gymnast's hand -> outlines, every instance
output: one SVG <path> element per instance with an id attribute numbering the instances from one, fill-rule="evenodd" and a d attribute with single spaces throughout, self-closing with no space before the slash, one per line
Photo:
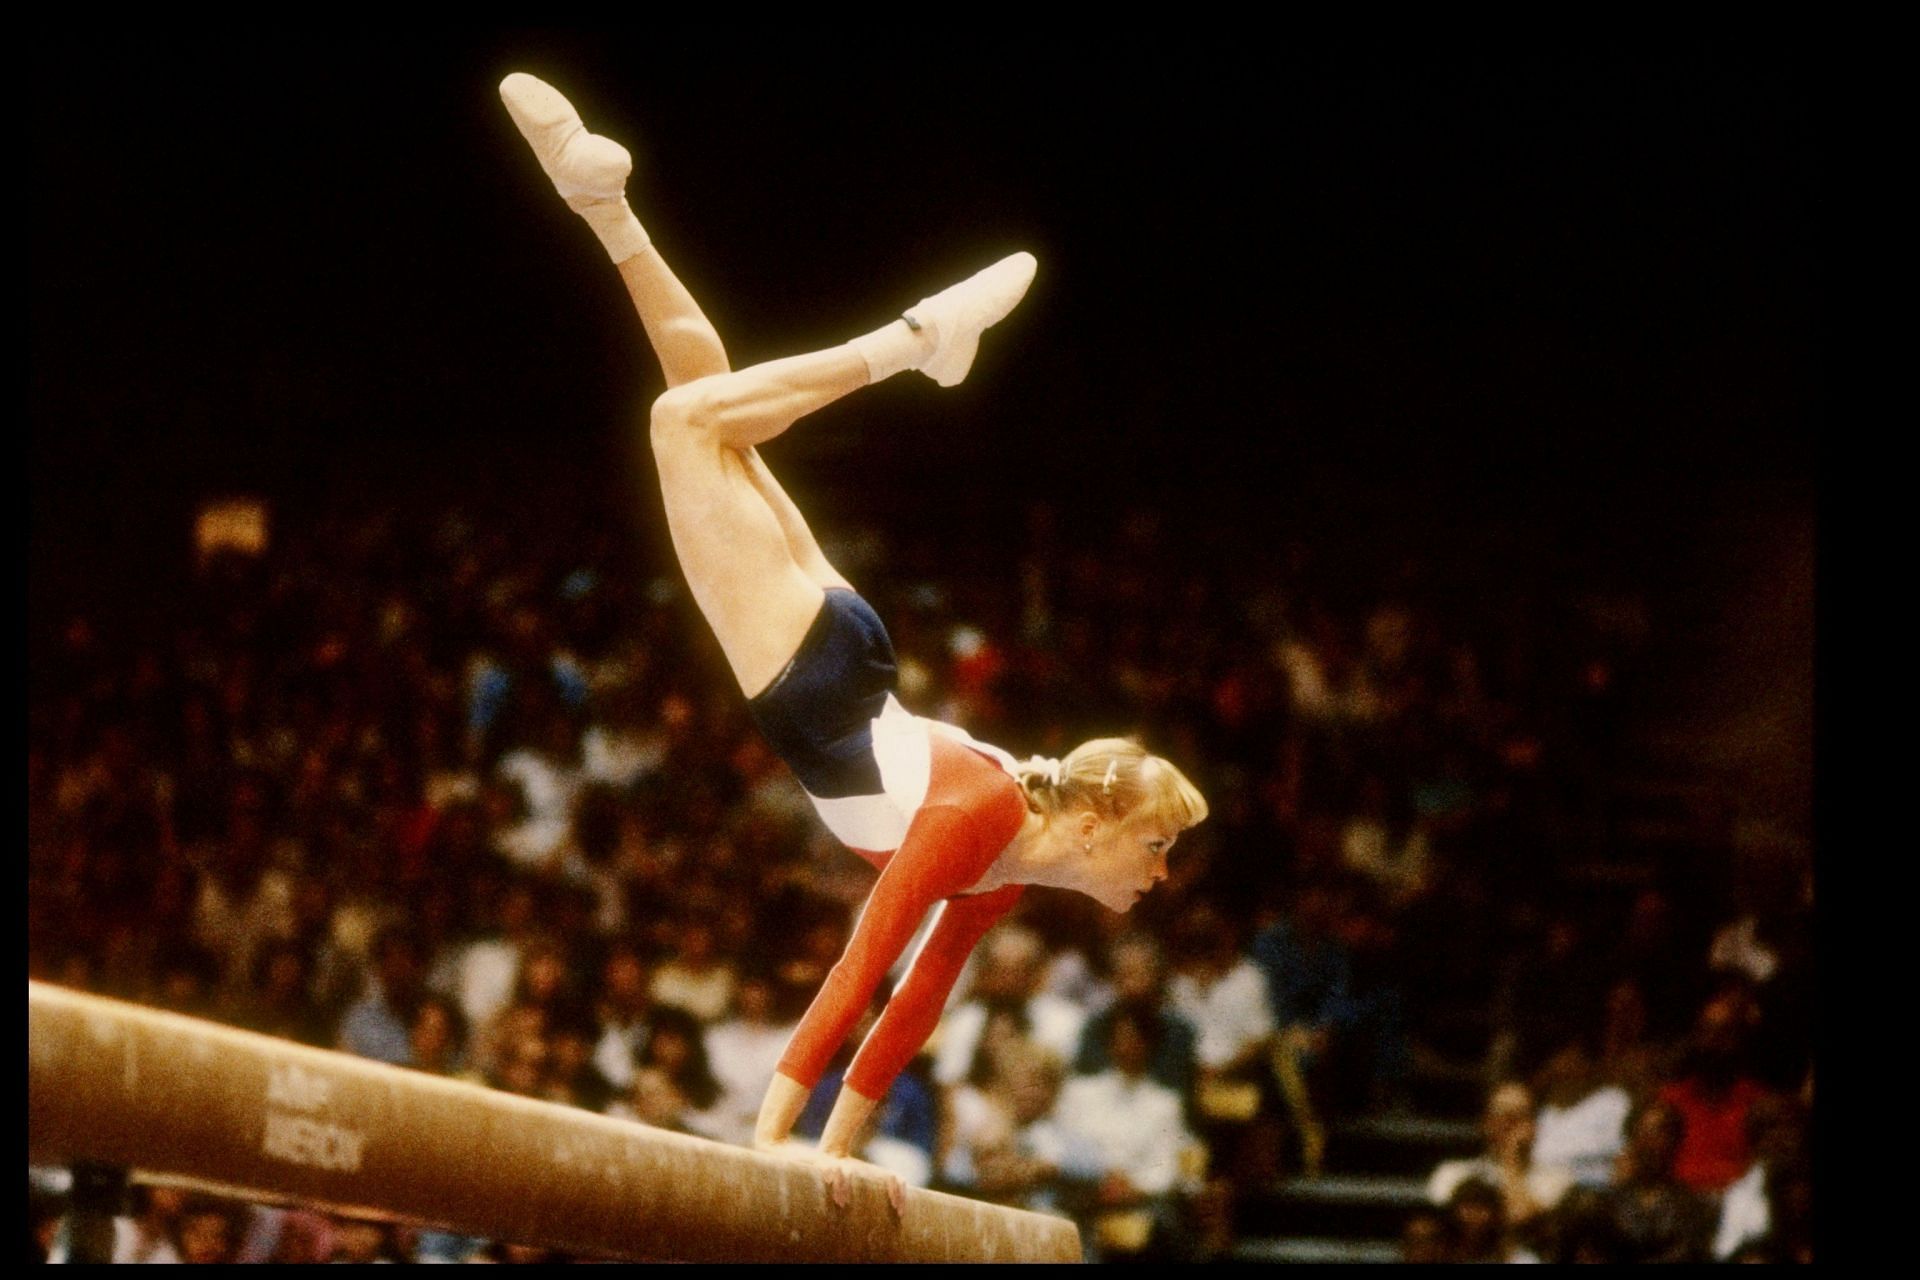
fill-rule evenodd
<path id="1" fill-rule="evenodd" d="M 888 1201 L 896 1217 L 905 1215 L 906 1187 L 903 1177 L 893 1171 L 852 1156 L 828 1156 L 822 1167 L 830 1198 L 836 1206 L 845 1210 L 850 1204 L 854 1180 L 880 1180 L 884 1183 Z"/>
<path id="2" fill-rule="evenodd" d="M 892 1171 L 849 1155 L 832 1153 L 790 1137 L 774 1141 L 755 1141 L 755 1150 L 785 1160 L 818 1168 L 821 1172 L 831 1201 L 842 1210 L 850 1206 L 853 1185 L 856 1180 L 882 1180 L 886 1185 L 887 1197 L 896 1214 L 903 1214 L 906 1192 L 904 1180 Z"/>

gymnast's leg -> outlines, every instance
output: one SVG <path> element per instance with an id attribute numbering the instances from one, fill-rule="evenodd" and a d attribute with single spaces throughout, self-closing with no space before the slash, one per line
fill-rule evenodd
<path id="1" fill-rule="evenodd" d="M 902 319 L 840 347 L 731 372 L 713 327 L 652 245 L 624 199 L 631 157 L 615 142 L 588 133 L 564 97 L 531 76 L 515 74 L 500 86 L 506 106 L 563 198 L 589 223 L 618 267 L 663 367 L 670 389 L 653 406 L 651 434 L 670 531 L 689 584 L 745 693 L 751 697 L 771 683 L 798 649 L 828 587 L 846 585 L 824 558 L 800 514 L 752 447 L 783 432 L 798 418 L 884 376 L 917 367 L 943 385 L 959 383 L 970 367 L 981 331 L 1007 314 L 1024 293 L 1035 268 L 1030 254 L 1015 255 L 910 309 Z"/>

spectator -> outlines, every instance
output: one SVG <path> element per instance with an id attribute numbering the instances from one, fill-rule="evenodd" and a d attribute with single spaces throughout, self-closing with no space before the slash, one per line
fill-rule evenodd
<path id="1" fill-rule="evenodd" d="M 403 1260 L 391 1225 L 373 1220 L 348 1217 L 336 1218 L 330 1262 L 344 1264 L 363 1264 L 396 1263 Z"/>
<path id="2" fill-rule="evenodd" d="M 1020 1058 L 1045 1051 L 1029 1037 L 1023 1014 L 1016 1009 L 1001 1008 L 989 1014 L 964 1080 L 944 1090 L 945 1113 L 939 1148 L 939 1168 L 943 1182 L 958 1189 L 977 1189 L 980 1163 L 989 1154 L 1010 1147 L 1016 1125 L 1011 1091 L 1012 1065 Z M 823 1126 L 825 1113 L 818 1118 Z"/>
<path id="3" fill-rule="evenodd" d="M 1351 1014 L 1351 955 L 1335 933 L 1340 903 L 1332 886 L 1322 883 L 1302 885 L 1291 912 L 1256 935 L 1251 954 L 1264 976 L 1276 1033 L 1276 1070 L 1288 1112 L 1300 1140 L 1303 1172 L 1317 1175 L 1324 1156 L 1326 1135 L 1311 1083 L 1318 1068 L 1327 1059 L 1337 1033 Z"/>
<path id="4" fill-rule="evenodd" d="M 1391 791 L 1379 775 L 1369 775 L 1362 783 L 1359 810 L 1342 831 L 1341 848 L 1344 865 L 1372 883 L 1388 901 L 1400 906 L 1428 891 L 1431 875 L 1428 834 L 1408 799 Z"/>
<path id="5" fill-rule="evenodd" d="M 1448 1222 L 1454 1245 L 1451 1261 L 1466 1264 L 1537 1262 L 1538 1258 L 1515 1242 L 1506 1215 L 1506 1200 L 1499 1188 L 1492 1183 L 1479 1178 L 1467 1178 L 1454 1189 L 1447 1203 Z"/>
<path id="6" fill-rule="evenodd" d="M 1685 1135 L 1674 1164 L 1675 1176 L 1695 1190 L 1708 1193 L 1720 1193 L 1746 1171 L 1752 1160 L 1748 1139 L 1751 1112 L 1769 1092 L 1745 1070 L 1745 1038 L 1757 1017 L 1757 1006 L 1743 988 L 1731 988 L 1712 999 L 1701 1009 L 1684 1075 L 1660 1088 L 1659 1098 L 1679 1112 L 1685 1123 Z"/>
<path id="7" fill-rule="evenodd" d="M 714 1138 L 724 1137 L 726 1117 L 715 1109 L 722 1091 L 707 1059 L 701 1024 L 689 1013 L 672 1005 L 658 1009 L 626 1101 L 609 1106 L 608 1114 L 627 1115 L 657 1127 Z"/>
<path id="8" fill-rule="evenodd" d="M 409 1056 L 406 1065 L 437 1075 L 477 1079 L 466 1074 L 464 1060 L 467 1031 L 464 1020 L 455 1004 L 445 997 L 428 993 L 417 1002 L 408 1032 Z"/>
<path id="9" fill-rule="evenodd" d="M 491 1087 L 523 1096 L 548 1100 L 548 1076 L 550 1052 L 544 1033 L 544 1015 L 537 1009 L 523 1006 L 508 1010 L 496 1029 L 496 1046 L 485 1079 Z"/>
<path id="10" fill-rule="evenodd" d="M 1753 1153 L 1752 1162 L 1742 1176 L 1727 1187 L 1722 1195 L 1719 1223 L 1714 1239 L 1713 1256 L 1718 1261 L 1728 1261 L 1743 1247 L 1756 1242 L 1772 1242 L 1772 1204 L 1793 1171 L 1797 1171 L 1806 1154 L 1805 1132 L 1794 1102 L 1770 1094 L 1757 1100 L 1748 1114 L 1749 1146 Z"/>
<path id="11" fill-rule="evenodd" d="M 1181 1099 L 1146 1075 L 1154 1052 L 1151 1021 L 1125 1012 L 1114 1021 L 1109 1053 L 1114 1066 L 1098 1075 L 1073 1079 L 1063 1087 L 1055 1112 L 1062 1150 L 1074 1157 L 1062 1162 L 1062 1177 L 1082 1184 L 1081 1200 L 1093 1216 L 1095 1249 L 1101 1256 L 1176 1253 L 1184 1235 L 1180 1196 L 1191 1189 L 1187 1162 L 1198 1143 L 1184 1123 Z"/>
<path id="12" fill-rule="evenodd" d="M 1621 1264 L 1630 1261 L 1630 1247 L 1615 1218 L 1610 1192 L 1582 1185 L 1572 1187 L 1548 1222 L 1550 1245 L 1545 1260 L 1560 1264 Z"/>
<path id="13" fill-rule="evenodd" d="M 976 950 L 976 973 L 967 1000 L 949 1011 L 937 1030 L 934 1079 L 943 1086 L 952 1086 L 965 1077 L 979 1047 L 991 1011 L 998 1009 L 1016 1010 L 1035 1041 L 1065 1061 L 1075 1054 L 1087 1015 L 1069 1000 L 1042 991 L 1046 956 L 1038 935 L 1021 925 L 1005 924 L 996 927 Z"/>
<path id="14" fill-rule="evenodd" d="M 238 1206 L 208 1197 L 193 1197 L 182 1207 L 177 1228 L 179 1262 L 195 1265 L 226 1264 L 234 1261 L 238 1242 Z"/>
<path id="15" fill-rule="evenodd" d="M 750 1146 L 761 1101 L 783 1054 L 792 1031 L 792 1022 L 775 1020 L 776 989 L 769 975 L 750 972 L 739 980 L 732 1017 L 708 1028 L 705 1034 L 707 1052 L 714 1073 L 723 1088 L 717 1110 L 725 1117 L 722 1140 Z"/>
<path id="16" fill-rule="evenodd" d="M 1685 1118 L 1667 1102 L 1655 1101 L 1637 1106 L 1627 1123 L 1628 1144 L 1619 1161 L 1607 1204 L 1630 1262 L 1664 1263 L 1705 1261 L 1715 1222 L 1711 1203 L 1677 1178 L 1672 1171 L 1685 1134 Z"/>
<path id="17" fill-rule="evenodd" d="M 1263 974 L 1240 949 L 1238 932 L 1213 903 L 1203 898 L 1186 907 L 1174 925 L 1174 973 L 1169 985 L 1168 1003 L 1195 1031 L 1196 1074 L 1191 1107 L 1196 1123 L 1224 1170 L 1242 1183 L 1256 1185 L 1279 1176 L 1279 1101 L 1272 1077 L 1276 1030 Z"/>
<path id="18" fill-rule="evenodd" d="M 1584 1186 L 1603 1187 L 1611 1184 L 1616 1164 L 1625 1145 L 1626 1123 L 1633 1102 L 1625 1090 L 1602 1079 L 1590 1052 L 1578 1036 L 1562 1044 L 1536 1076 L 1535 1087 L 1542 1102 L 1536 1117 L 1533 1158 L 1544 1165 L 1569 1169 L 1574 1180 Z"/>
<path id="19" fill-rule="evenodd" d="M 1108 1054 L 1113 1021 L 1124 1008 L 1152 1019 L 1157 1050 L 1148 1071 L 1151 1077 L 1185 1099 L 1192 1095 L 1196 1073 L 1194 1028 L 1168 1001 L 1167 989 L 1169 974 L 1160 946 L 1149 934 L 1134 932 L 1116 939 L 1107 950 L 1107 966 L 1113 1002 L 1087 1020 L 1073 1064 L 1074 1074 L 1096 1074 L 1112 1066 Z"/>
<path id="20" fill-rule="evenodd" d="M 639 1056 L 644 1051 L 653 1013 L 648 972 L 640 952 L 628 943 L 615 943 L 603 961 L 594 1012 L 600 1033 L 594 1055 L 594 1066 L 616 1091 L 630 1089 Z"/>
<path id="21" fill-rule="evenodd" d="M 129 1189 L 129 1214 L 114 1217 L 113 1263 L 176 1263 L 181 1261 L 179 1228 L 191 1203 L 190 1193 L 178 1188 L 149 1185 L 135 1185 Z"/>
<path id="22" fill-rule="evenodd" d="M 516 865 L 533 872 L 557 873 L 563 848 L 572 826 L 572 810 L 585 780 L 579 757 L 579 735 L 571 713 L 557 702 L 531 713 L 539 727 L 530 744 L 505 753 L 495 767 L 495 777 L 524 797 L 519 821 L 496 835 L 495 844 Z"/>
<path id="23" fill-rule="evenodd" d="M 547 1095 L 554 1101 L 596 1112 L 603 1111 L 619 1092 L 600 1072 L 593 1061 L 600 1030 L 590 1012 L 583 1006 L 569 1002 L 558 1006 L 548 1024 L 549 1057 Z"/>
<path id="24" fill-rule="evenodd" d="M 1443 1162 L 1434 1170 L 1427 1183 L 1427 1197 L 1436 1205 L 1450 1205 L 1454 1191 L 1471 1178 L 1492 1186 L 1501 1194 L 1504 1222 L 1518 1231 L 1540 1214 L 1554 1207 L 1574 1181 L 1565 1167 L 1541 1164 L 1534 1157 L 1535 1126 L 1532 1095 L 1525 1085 L 1509 1082 L 1496 1087 L 1489 1097 L 1483 1122 L 1487 1149 L 1476 1158 Z"/>
<path id="25" fill-rule="evenodd" d="M 397 1065 L 406 1065 L 411 1061 L 410 1028 L 412 1016 L 423 991 L 424 964 L 412 935 L 395 928 L 382 934 L 375 946 L 375 969 L 369 974 L 361 999 L 348 1009 L 340 1023 L 336 1047 L 346 1052 Z"/>
<path id="26" fill-rule="evenodd" d="M 1061 1064 L 1047 1049 L 1025 1044 L 1002 1060 L 996 1082 L 996 1097 L 1005 1107 L 1005 1127 L 971 1156 L 975 1172 L 971 1190 L 986 1199 L 1043 1212 L 1060 1212 L 1063 1208 L 1060 1183 L 1062 1168 L 1074 1162 L 1069 1140 L 1053 1115 L 1064 1079 Z"/>
<path id="27" fill-rule="evenodd" d="M 690 918 L 680 925 L 675 953 L 656 969 L 651 988 L 652 998 L 657 1005 L 679 1008 L 691 1014 L 702 1023 L 714 1023 L 724 1016 L 733 1000 L 736 977 L 734 964 L 716 951 L 716 928 L 710 919 Z"/>
<path id="28" fill-rule="evenodd" d="M 1207 1083 L 1257 1075 L 1275 1028 L 1262 973 L 1240 950 L 1234 928 L 1211 903 L 1199 902 L 1188 908 L 1176 926 L 1174 975 L 1167 990 L 1171 1007 L 1196 1030 L 1195 1052 L 1203 1089 Z"/>
<path id="29" fill-rule="evenodd" d="M 497 897 L 495 927 L 452 953 L 440 987 L 455 996 L 470 1027 L 487 1028 L 512 998 L 525 949 L 534 941 L 538 909 L 537 893 L 530 883 L 515 880 L 502 886 Z"/>
<path id="30" fill-rule="evenodd" d="M 1440 1209 L 1415 1209 L 1403 1224 L 1400 1246 L 1402 1263 L 1431 1265 L 1451 1262 L 1453 1258 L 1453 1241 L 1450 1216 Z"/>
<path id="31" fill-rule="evenodd" d="M 292 942 L 273 942 L 256 956 L 251 977 L 234 1010 L 234 1023 L 250 1030 L 318 1047 L 324 1047 L 332 1040 L 314 1004 L 310 983 L 310 965 L 305 950 Z"/>

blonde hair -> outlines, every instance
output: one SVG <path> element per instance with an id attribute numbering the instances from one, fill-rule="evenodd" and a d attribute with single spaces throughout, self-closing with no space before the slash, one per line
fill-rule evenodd
<path id="1" fill-rule="evenodd" d="M 1015 774 L 1030 809 L 1048 819 L 1074 810 L 1089 809 L 1104 817 L 1117 820 L 1131 816 L 1144 804 L 1152 816 L 1170 819 L 1184 829 L 1201 823 L 1210 812 L 1205 798 L 1177 767 L 1128 738 L 1097 738 L 1084 743 L 1059 760 L 1035 755 L 1016 767 Z"/>

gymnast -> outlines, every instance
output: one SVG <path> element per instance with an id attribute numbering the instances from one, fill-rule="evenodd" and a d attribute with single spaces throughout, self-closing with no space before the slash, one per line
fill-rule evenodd
<path id="1" fill-rule="evenodd" d="M 754 1142 L 761 1151 L 822 1164 L 837 1203 L 845 1204 L 852 1150 L 891 1082 L 930 1036 L 971 949 L 1031 884 L 1076 890 L 1121 913 L 1167 875 L 1167 856 L 1181 832 L 1206 818 L 1206 801 L 1176 767 L 1125 738 L 1095 738 L 1058 760 L 1015 758 L 953 726 L 910 715 L 894 696 L 895 657 L 881 619 L 824 557 L 804 519 L 756 451 L 803 416 L 874 382 L 912 368 L 949 387 L 966 377 L 982 331 L 1010 313 L 1034 278 L 1035 259 L 1020 252 L 913 306 L 902 318 L 839 347 L 732 371 L 713 326 L 652 244 L 625 199 L 632 158 L 620 144 L 587 131 L 569 101 L 543 81 L 515 72 L 499 86 L 505 106 L 559 193 L 590 226 L 617 267 L 664 373 L 667 389 L 652 405 L 650 437 L 672 541 L 688 582 L 765 737 L 794 772 L 832 834 L 881 872 L 840 959 L 792 1036 L 760 1109 Z M 817 1149 L 788 1136 L 814 1085 L 931 909 L 938 917 L 850 1067 Z M 904 1189 L 888 1179 L 896 1209 Z"/>

